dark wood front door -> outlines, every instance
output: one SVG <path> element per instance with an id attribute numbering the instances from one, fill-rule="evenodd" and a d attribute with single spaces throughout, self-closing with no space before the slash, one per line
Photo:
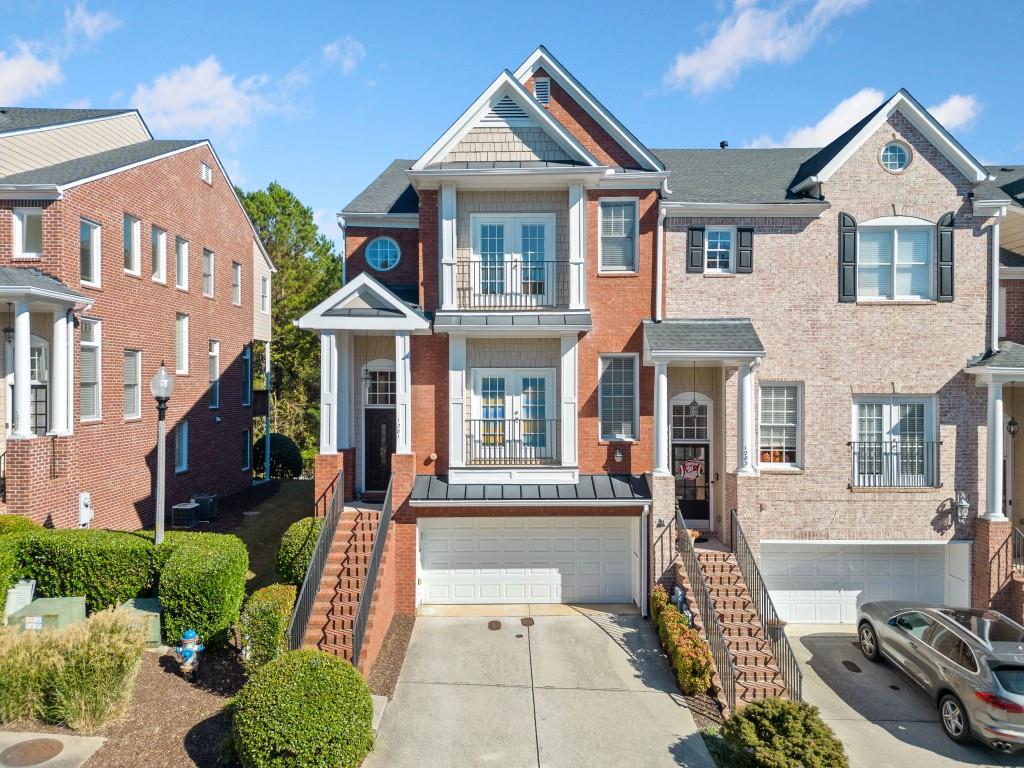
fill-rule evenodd
<path id="1" fill-rule="evenodd" d="M 386 491 L 391 472 L 391 456 L 395 452 L 396 438 L 396 418 L 394 409 L 375 408 L 365 410 L 365 491 Z"/>
<path id="2" fill-rule="evenodd" d="M 673 471 L 676 482 L 676 496 L 680 511 L 688 525 L 699 524 L 708 524 L 710 520 L 710 480 L 711 476 L 709 443 L 695 443 L 674 445 L 672 449 L 673 459 Z"/>

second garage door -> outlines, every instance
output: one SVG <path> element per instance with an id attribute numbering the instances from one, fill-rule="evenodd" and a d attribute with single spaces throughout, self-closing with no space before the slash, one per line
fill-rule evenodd
<path id="1" fill-rule="evenodd" d="M 476 518 L 421 518 L 419 524 L 421 602 L 437 604 L 563 603 L 582 602 L 633 602 L 634 587 L 639 583 L 639 519 L 634 517 L 485 517 Z"/>

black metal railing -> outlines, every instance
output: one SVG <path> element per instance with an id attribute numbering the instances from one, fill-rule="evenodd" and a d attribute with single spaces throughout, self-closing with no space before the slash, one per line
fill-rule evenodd
<path id="1" fill-rule="evenodd" d="M 457 302 L 460 310 L 511 310 L 563 306 L 568 306 L 568 263 L 561 261 L 548 261 L 524 259 L 482 259 L 460 262 L 457 269 Z"/>
<path id="2" fill-rule="evenodd" d="M 1024 569 L 1024 533 L 1015 524 L 1012 530 L 1012 559 L 1014 568 Z"/>
<path id="3" fill-rule="evenodd" d="M 731 510 L 731 535 L 732 549 L 749 594 L 773 653 L 790 698 L 795 701 L 800 701 L 802 697 L 802 674 L 791 645 L 784 631 L 785 623 L 780 618 L 768 591 L 765 586 L 759 567 L 740 524 L 735 510 Z"/>
<path id="4" fill-rule="evenodd" d="M 868 487 L 895 488 L 938 487 L 939 441 L 929 441 L 913 439 L 903 439 L 896 441 L 871 442 L 865 441 L 850 442 L 852 465 L 851 487 L 857 488 Z"/>
<path id="5" fill-rule="evenodd" d="M 6 502 L 6 480 L 7 476 L 6 469 L 6 450 L 2 453 L 0 453 L 0 500 Z"/>
<path id="6" fill-rule="evenodd" d="M 324 513 L 324 521 L 317 539 L 311 560 L 305 574 L 288 628 L 289 648 L 295 651 L 302 647 L 314 603 L 321 581 L 329 552 L 337 526 L 344 508 L 344 479 L 343 471 L 338 473 L 334 483 L 334 491 Z"/>
<path id="7" fill-rule="evenodd" d="M 560 424 L 558 419 L 474 419 L 466 421 L 466 463 L 476 465 L 543 465 L 557 463 L 560 451 Z"/>
<path id="8" fill-rule="evenodd" d="M 710 649 L 722 687 L 722 691 L 731 712 L 736 712 L 737 692 L 737 675 L 728 642 L 723 631 L 698 559 L 694 544 L 681 513 L 677 508 L 676 518 L 678 550 L 689 580 L 692 594 L 699 610 L 706 640 Z"/>
<path id="9" fill-rule="evenodd" d="M 392 474 L 388 484 L 377 529 L 374 538 L 373 547 L 357 609 L 352 638 L 352 664 L 358 667 L 368 620 L 381 562 L 386 544 L 392 515 L 392 488 L 394 476 Z M 386 626 L 382 631 L 388 631 Z"/>

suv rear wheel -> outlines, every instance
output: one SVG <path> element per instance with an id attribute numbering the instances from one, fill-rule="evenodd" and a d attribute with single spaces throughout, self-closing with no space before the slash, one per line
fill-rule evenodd
<path id="1" fill-rule="evenodd" d="M 967 744 L 973 741 L 970 731 L 970 723 L 966 710 L 958 697 L 950 693 L 946 693 L 940 698 L 939 705 L 940 719 L 943 729 L 948 737 L 959 744 Z"/>
<path id="2" fill-rule="evenodd" d="M 880 658 L 878 641 L 877 636 L 872 626 L 869 622 L 865 621 L 860 624 L 858 632 L 858 636 L 860 648 L 864 656 L 869 660 L 876 663 Z"/>

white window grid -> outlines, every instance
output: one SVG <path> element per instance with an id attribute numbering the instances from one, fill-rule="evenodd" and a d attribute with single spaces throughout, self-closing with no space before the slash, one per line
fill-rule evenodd
<path id="1" fill-rule="evenodd" d="M 81 348 L 79 384 L 80 392 L 80 416 L 82 421 L 96 421 L 102 419 L 102 325 L 100 320 L 82 318 L 80 322 L 80 344 Z"/>
<path id="2" fill-rule="evenodd" d="M 176 336 L 176 357 L 175 370 L 177 374 L 187 375 L 189 371 L 189 316 L 179 312 L 176 316 L 175 326 Z"/>
<path id="3" fill-rule="evenodd" d="M 598 269 L 599 273 L 618 274 L 630 274 L 638 271 L 639 215 L 639 200 L 635 198 L 603 198 L 598 201 Z M 615 257 L 616 262 L 605 257 Z"/>
<path id="4" fill-rule="evenodd" d="M 713 273 L 731 273 L 735 271 L 736 265 L 735 253 L 736 249 L 736 232 L 735 228 L 719 227 L 707 227 L 705 233 L 705 271 Z"/>
<path id="5" fill-rule="evenodd" d="M 232 262 L 232 303 L 237 306 L 241 305 L 241 297 L 242 267 L 240 263 L 236 262 Z"/>
<path id="6" fill-rule="evenodd" d="M 213 298 L 215 289 L 214 280 L 215 256 L 211 249 L 203 248 L 203 260 L 202 265 L 203 269 L 202 282 L 203 296 Z"/>
<path id="7" fill-rule="evenodd" d="M 637 355 L 601 355 L 599 361 L 599 414 L 600 434 L 601 440 L 635 440 L 637 435 L 638 411 L 638 382 Z"/>

